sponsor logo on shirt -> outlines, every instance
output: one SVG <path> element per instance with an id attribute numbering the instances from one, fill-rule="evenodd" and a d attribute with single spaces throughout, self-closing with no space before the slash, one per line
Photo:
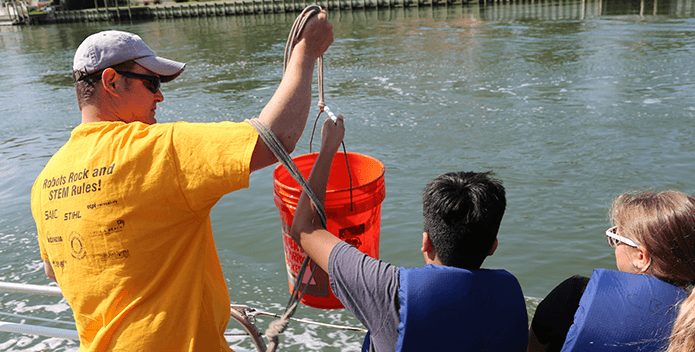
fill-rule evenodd
<path id="1" fill-rule="evenodd" d="M 105 261 L 109 260 L 130 258 L 130 254 L 128 249 L 124 250 L 118 251 L 112 251 L 105 253 L 97 254 L 98 257 Z"/>
<path id="2" fill-rule="evenodd" d="M 46 239 L 48 243 L 56 244 L 64 242 L 63 241 L 63 237 L 59 235 L 55 236 L 51 236 L 49 231 L 47 234 Z"/>
<path id="3" fill-rule="evenodd" d="M 125 225 L 125 221 L 121 219 L 117 219 L 115 223 L 115 226 L 111 226 L 107 228 L 103 228 L 98 230 L 93 231 L 90 233 L 91 235 L 98 234 L 110 234 L 120 232 L 124 229 Z"/>
<path id="4" fill-rule="evenodd" d="M 63 260 L 59 261 L 52 261 L 52 267 L 55 268 L 64 268 L 67 261 Z"/>
<path id="5" fill-rule="evenodd" d="M 99 203 L 91 203 L 86 206 L 88 210 L 89 209 L 95 209 L 106 206 L 111 206 L 116 205 L 118 204 L 118 200 L 109 200 L 111 201 L 107 201 Z"/>
<path id="6" fill-rule="evenodd" d="M 80 234 L 74 231 L 69 234 L 69 243 L 72 257 L 78 260 L 83 259 L 86 255 L 86 251 L 84 247 L 85 243 L 84 239 Z"/>

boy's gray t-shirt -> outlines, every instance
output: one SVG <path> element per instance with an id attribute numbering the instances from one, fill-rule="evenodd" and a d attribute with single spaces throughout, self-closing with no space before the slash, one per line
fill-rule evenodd
<path id="1" fill-rule="evenodd" d="M 370 257 L 345 242 L 341 241 L 334 247 L 329 256 L 328 271 L 332 291 L 343 304 L 370 332 L 371 343 L 369 347 L 369 352 L 394 352 L 398 337 L 398 325 L 400 321 L 398 292 L 400 287 L 399 276 L 399 268 L 392 265 Z"/>

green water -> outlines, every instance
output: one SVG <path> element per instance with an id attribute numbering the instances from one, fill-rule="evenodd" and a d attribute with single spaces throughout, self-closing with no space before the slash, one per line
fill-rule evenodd
<path id="1" fill-rule="evenodd" d="M 498 251 L 484 263 L 487 268 L 506 268 L 518 277 L 533 312 L 535 299 L 545 296 L 557 283 L 574 274 L 589 275 L 594 267 L 615 268 L 614 254 L 605 241 L 608 205 L 619 193 L 631 190 L 674 188 L 694 194 L 695 145 L 692 140 L 695 112 L 695 6 L 692 1 L 655 2 L 539 1 L 442 7 L 330 12 L 336 40 L 325 56 L 326 104 L 346 117 L 346 150 L 375 156 L 386 165 L 386 198 L 382 204 L 381 259 L 406 267 L 423 265 L 420 244 L 422 230 L 420 194 L 425 183 L 442 172 L 494 170 L 507 188 L 508 208 L 500 230 Z M 0 281 L 48 284 L 42 269 L 28 200 L 31 184 L 49 158 L 67 139 L 80 118 L 69 73 L 75 49 L 88 34 L 109 28 L 137 32 L 159 55 L 188 63 L 185 74 L 162 88 L 166 100 L 156 109 L 159 122 L 241 120 L 257 116 L 279 83 L 285 39 L 297 14 L 175 19 L 141 22 L 63 24 L 0 28 Z M 226 196 L 213 210 L 213 227 L 232 302 L 249 305 L 261 310 L 281 314 L 288 296 L 279 214 L 272 200 L 271 168 L 253 174 L 249 188 Z M 358 351 L 364 334 L 295 323 L 281 337 L 283 351 Z M 0 311 L 72 321 L 68 305 L 54 298 L 2 293 Z M 0 351 L 75 350 L 76 341 L 0 333 Z M 348 311 L 301 307 L 295 316 L 336 324 L 360 326 Z M 310 123 L 294 154 L 309 152 Z M 231 346 L 252 350 L 249 339 L 230 339 Z M 257 324 L 265 330 L 268 317 Z"/>

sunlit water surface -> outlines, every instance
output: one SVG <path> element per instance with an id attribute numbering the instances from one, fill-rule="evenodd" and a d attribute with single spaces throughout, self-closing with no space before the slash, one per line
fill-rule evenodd
<path id="1" fill-rule="evenodd" d="M 695 22 L 692 2 L 619 4 L 593 1 L 543 2 L 330 12 L 336 40 L 325 56 L 326 104 L 346 117 L 346 149 L 376 157 L 386 165 L 386 198 L 382 204 L 381 259 L 406 267 L 421 265 L 421 191 L 426 182 L 445 171 L 495 171 L 507 188 L 508 208 L 499 234 L 499 250 L 484 263 L 488 268 L 506 268 L 520 279 L 531 315 L 538 300 L 565 278 L 574 274 L 589 275 L 594 267 L 615 268 L 614 254 L 605 241 L 608 205 L 624 191 L 674 188 L 693 194 L 695 90 Z M 30 186 L 51 155 L 67 140 L 80 117 L 70 76 L 73 53 L 81 41 L 91 33 L 112 28 L 138 33 L 160 55 L 188 63 L 185 74 L 162 88 L 166 100 L 157 107 L 159 122 L 186 121 L 201 122 L 238 121 L 257 116 L 280 82 L 285 39 L 297 14 L 190 18 L 140 22 L 64 24 L 0 28 L 0 281 L 51 285 L 43 273 L 30 206 Z M 252 175 L 250 188 L 223 197 L 212 213 L 216 241 L 232 302 L 279 314 L 288 300 L 288 291 L 278 212 L 272 200 L 272 167 Z M 281 337 L 281 351 L 358 351 L 364 334 L 295 323 Z M 70 321 L 72 312 L 63 299 L 3 292 L 0 311 Z M 76 351 L 77 341 L 0 333 L 0 351 Z M 294 316 L 334 324 L 361 326 L 346 310 L 322 310 L 302 306 Z M 309 152 L 310 122 L 294 155 Z M 253 349 L 250 339 L 229 338 L 233 348 Z M 263 318 L 257 322 L 263 331 L 271 319 Z M 232 321 L 229 330 L 241 328 Z"/>

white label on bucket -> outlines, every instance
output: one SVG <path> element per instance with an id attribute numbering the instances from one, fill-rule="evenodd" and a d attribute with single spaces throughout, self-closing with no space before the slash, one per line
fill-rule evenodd
<path id="1" fill-rule="evenodd" d="M 294 285 L 297 280 L 297 277 L 306 255 L 296 243 L 289 235 L 289 227 L 284 222 L 282 226 L 283 244 L 285 255 L 286 264 L 288 272 L 288 277 L 291 285 Z M 306 294 L 321 297 L 329 297 L 329 282 L 328 275 L 319 267 L 317 267 L 313 277 L 306 290 Z M 307 268 L 302 279 L 302 285 L 306 285 L 311 272 L 310 268 Z M 316 264 L 310 262 L 310 267 Z"/>

